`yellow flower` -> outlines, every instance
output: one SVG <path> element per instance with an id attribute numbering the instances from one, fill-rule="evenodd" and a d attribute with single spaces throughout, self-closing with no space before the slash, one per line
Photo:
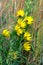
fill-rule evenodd
<path id="1" fill-rule="evenodd" d="M 19 35 L 23 33 L 23 30 L 19 27 L 18 23 L 15 27 L 15 29 L 17 33 L 17 35 Z"/>
<path id="2" fill-rule="evenodd" d="M 29 16 L 25 17 L 25 22 L 28 24 L 32 24 L 33 22 L 33 20 L 32 16 Z"/>
<path id="3" fill-rule="evenodd" d="M 18 29 L 17 31 L 17 35 L 19 35 L 23 33 L 23 30 L 22 29 Z"/>
<path id="4" fill-rule="evenodd" d="M 26 40 L 31 41 L 31 37 L 27 37 Z"/>
<path id="5" fill-rule="evenodd" d="M 18 24 L 17 23 L 14 29 L 14 30 L 18 30 L 20 28 Z"/>
<path id="6" fill-rule="evenodd" d="M 30 37 L 32 35 L 28 32 L 25 32 L 24 37 L 28 37 L 26 36 Z"/>
<path id="7" fill-rule="evenodd" d="M 23 21 L 21 20 L 23 19 L 18 19 L 18 24 L 21 28 L 25 28 L 26 27 L 26 23 Z"/>
<path id="8" fill-rule="evenodd" d="M 18 23 L 15 27 L 15 29 L 17 33 L 17 35 L 19 35 L 23 33 L 23 30 L 19 27 Z"/>
<path id="9" fill-rule="evenodd" d="M 29 41 L 31 40 L 31 34 L 29 32 L 25 32 L 24 34 L 24 38 Z"/>
<path id="10" fill-rule="evenodd" d="M 17 12 L 17 16 L 24 16 L 24 10 L 18 10 Z"/>
<path id="11" fill-rule="evenodd" d="M 23 45 L 24 50 L 27 51 L 31 50 L 31 46 L 30 46 L 29 42 L 25 42 Z"/>
<path id="12" fill-rule="evenodd" d="M 7 37 L 10 37 L 10 32 L 6 29 L 5 28 L 2 32 L 3 35 Z"/>

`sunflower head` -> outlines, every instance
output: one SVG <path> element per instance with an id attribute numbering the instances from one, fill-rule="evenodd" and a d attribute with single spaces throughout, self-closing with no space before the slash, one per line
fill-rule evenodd
<path id="1" fill-rule="evenodd" d="M 18 24 L 17 24 L 14 29 L 16 31 L 17 35 L 19 35 L 23 33 L 23 31 Z"/>
<path id="2" fill-rule="evenodd" d="M 9 37 L 10 36 L 10 32 L 6 29 L 5 28 L 2 32 L 2 33 L 5 37 Z"/>
<path id="3" fill-rule="evenodd" d="M 25 32 L 24 34 L 24 38 L 29 37 L 32 35 L 28 32 Z"/>
<path id="4" fill-rule="evenodd" d="M 26 23 L 23 21 L 21 20 L 23 19 L 18 19 L 18 24 L 21 28 L 25 28 L 26 27 Z"/>
<path id="5" fill-rule="evenodd" d="M 17 13 L 18 18 L 19 17 L 23 17 L 24 15 L 24 10 L 18 10 Z"/>
<path id="6" fill-rule="evenodd" d="M 14 30 L 16 30 L 16 31 L 20 28 L 18 24 L 16 24 L 16 27 L 15 25 Z"/>
<path id="7" fill-rule="evenodd" d="M 33 19 L 32 16 L 27 16 L 26 18 L 25 16 L 25 21 L 26 23 L 31 25 L 33 23 Z"/>
<path id="8" fill-rule="evenodd" d="M 30 51 L 31 50 L 31 46 L 30 46 L 29 42 L 25 42 L 23 45 L 24 50 L 26 51 Z"/>
<path id="9" fill-rule="evenodd" d="M 23 32 L 23 30 L 21 29 L 19 29 L 16 31 L 18 36 L 22 34 Z"/>
<path id="10" fill-rule="evenodd" d="M 31 34 L 29 32 L 25 32 L 24 35 L 25 40 L 31 41 Z"/>

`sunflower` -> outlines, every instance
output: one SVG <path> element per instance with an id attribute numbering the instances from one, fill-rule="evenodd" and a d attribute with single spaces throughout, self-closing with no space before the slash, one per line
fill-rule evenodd
<path id="1" fill-rule="evenodd" d="M 6 29 L 5 28 L 2 32 L 2 34 L 6 37 L 10 37 L 10 32 Z"/>
<path id="2" fill-rule="evenodd" d="M 18 19 L 18 24 L 21 28 L 25 28 L 26 27 L 26 23 L 23 21 L 21 20 L 23 19 Z"/>
<path id="3" fill-rule="evenodd" d="M 33 23 L 33 19 L 32 16 L 27 16 L 26 15 L 25 20 L 26 23 L 31 25 Z"/>
<path id="4" fill-rule="evenodd" d="M 15 30 L 18 31 L 16 30 L 20 29 L 20 27 L 17 23 L 16 26 L 15 25 L 14 30 Z"/>
<path id="5" fill-rule="evenodd" d="M 24 38 L 29 41 L 31 40 L 31 34 L 29 32 L 25 32 L 24 34 Z"/>
<path id="6" fill-rule="evenodd" d="M 18 36 L 23 33 L 23 30 L 21 29 L 19 29 L 16 31 Z"/>
<path id="7" fill-rule="evenodd" d="M 25 42 L 23 45 L 23 49 L 26 51 L 30 51 L 31 50 L 31 46 L 30 46 L 29 42 Z"/>
<path id="8" fill-rule="evenodd" d="M 18 18 L 19 16 L 23 17 L 24 15 L 24 10 L 18 10 L 17 13 Z"/>

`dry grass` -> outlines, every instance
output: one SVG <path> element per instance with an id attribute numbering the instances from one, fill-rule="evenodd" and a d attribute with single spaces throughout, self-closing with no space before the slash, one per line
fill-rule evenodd
<path id="1" fill-rule="evenodd" d="M 12 29 L 12 27 L 14 23 L 14 22 L 9 16 L 10 14 L 14 16 L 16 15 L 17 10 L 25 8 L 24 7 L 24 0 L 2 0 L 4 1 L 1 0 L 0 3 L 0 7 L 1 5 L 0 10 L 0 33 L 3 28 L 7 28 Z M 7 20 L 3 21 L 2 20 L 2 19 L 3 15 L 5 20 L 8 16 L 9 18 L 7 22 L 5 21 Z"/>

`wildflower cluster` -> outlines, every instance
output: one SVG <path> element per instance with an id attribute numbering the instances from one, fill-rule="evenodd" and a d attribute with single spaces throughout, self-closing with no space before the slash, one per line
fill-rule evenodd
<path id="1" fill-rule="evenodd" d="M 16 23 L 15 30 L 18 36 L 22 35 L 23 34 L 23 37 L 27 41 L 23 43 L 23 47 L 25 51 L 28 51 L 31 50 L 31 45 L 30 42 L 32 40 L 32 37 L 30 33 L 28 30 L 26 30 L 26 27 L 27 25 L 31 25 L 33 23 L 33 19 L 32 16 L 25 16 L 25 13 L 24 10 L 20 10 L 17 12 L 17 17 L 18 17 L 17 24 Z M 23 18 L 24 17 L 24 18 Z M 28 41 L 28 42 L 27 42 Z"/>
<path id="2" fill-rule="evenodd" d="M 14 32 L 11 32 L 9 30 L 5 29 L 2 31 L 2 33 L 4 37 L 6 37 L 9 38 L 13 40 L 14 37 L 14 43 L 13 44 L 14 47 L 13 47 L 14 48 L 14 51 L 10 53 L 11 49 L 12 49 L 12 43 L 10 39 L 10 43 L 11 43 L 10 51 L 9 49 L 8 58 L 11 56 L 12 56 L 12 59 L 17 59 L 18 57 L 17 55 L 18 53 L 16 53 L 18 50 L 21 50 L 22 51 L 22 50 L 27 52 L 31 50 L 31 40 L 32 40 L 32 34 L 30 33 L 30 31 L 28 31 L 28 28 L 30 24 L 30 26 L 33 24 L 33 19 L 32 16 L 28 16 L 27 15 L 25 16 L 25 13 L 24 10 L 19 10 L 19 11 L 17 11 L 17 21 L 16 21 L 17 23 L 15 25 L 13 29 Z M 15 34 L 13 35 L 13 34 Z M 12 36 L 14 36 L 12 37 Z M 28 27 L 27 27 L 28 26 Z M 15 33 L 16 33 L 16 34 Z M 20 47 L 21 46 L 21 47 Z"/>
<path id="3" fill-rule="evenodd" d="M 14 30 L 15 30 L 17 35 L 19 36 L 23 35 L 23 37 L 22 37 L 24 40 L 23 44 L 23 48 L 26 52 L 27 51 L 31 50 L 31 46 L 30 42 L 32 39 L 31 33 L 27 30 L 27 24 L 28 26 L 31 25 L 33 23 L 33 19 L 32 16 L 25 16 L 25 14 L 24 10 L 19 10 L 17 13 L 17 22 L 14 28 Z M 9 37 L 10 36 L 10 32 L 6 29 L 5 30 L 4 29 L 2 33 L 5 37 Z"/>

